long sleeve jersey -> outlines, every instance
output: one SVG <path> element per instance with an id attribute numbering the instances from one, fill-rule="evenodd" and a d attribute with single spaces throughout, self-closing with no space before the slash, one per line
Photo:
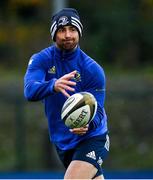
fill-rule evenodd
<path id="1" fill-rule="evenodd" d="M 86 54 L 78 47 L 71 52 L 66 52 L 59 49 L 54 45 L 53 45 L 33 55 L 30 60 L 27 69 L 26 73 L 24 77 L 24 94 L 27 100 L 32 101 L 38 101 L 40 100 L 44 103 L 45 113 L 48 120 L 49 132 L 50 138 L 52 142 L 62 150 L 66 150 L 74 148 L 81 141 L 88 138 L 106 133 L 108 129 L 107 126 L 107 118 L 104 107 L 105 95 L 105 75 L 102 67 Z M 94 118 L 89 125 L 89 129 L 85 135 L 77 135 L 70 132 L 68 127 L 66 127 L 61 117 L 61 110 L 63 105 L 67 98 L 60 92 L 55 92 L 54 85 L 56 80 L 64 75 L 74 71 L 76 69 L 77 73 L 74 79 L 72 80 L 76 82 L 75 92 L 67 92 L 71 95 L 78 92 L 84 92 L 84 91 L 92 93 L 95 97 L 97 101 L 97 112 Z"/>

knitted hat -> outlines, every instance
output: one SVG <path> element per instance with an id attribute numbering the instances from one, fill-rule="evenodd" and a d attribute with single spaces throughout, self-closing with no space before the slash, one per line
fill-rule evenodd
<path id="1" fill-rule="evenodd" d="M 53 14 L 52 20 L 52 24 L 50 30 L 51 35 L 53 40 L 55 41 L 55 38 L 57 30 L 61 27 L 67 25 L 71 25 L 75 27 L 78 31 L 80 36 L 82 36 L 82 32 L 83 28 L 82 24 L 81 24 L 79 15 L 76 9 L 70 8 L 65 8 L 55 14 L 54 16 Z"/>

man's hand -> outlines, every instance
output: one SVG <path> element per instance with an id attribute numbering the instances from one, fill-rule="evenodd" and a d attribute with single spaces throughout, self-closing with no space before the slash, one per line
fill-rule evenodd
<path id="1" fill-rule="evenodd" d="M 70 129 L 70 133 L 71 132 L 78 135 L 82 135 L 86 134 L 86 133 L 88 130 L 89 125 L 87 123 L 87 125 L 83 127 Z"/>
<path id="2" fill-rule="evenodd" d="M 68 74 L 66 74 L 60 78 L 56 80 L 54 85 L 54 89 L 56 92 L 60 92 L 67 97 L 71 96 L 66 92 L 66 90 L 71 91 L 75 91 L 75 89 L 70 86 L 75 86 L 76 84 L 77 83 L 70 80 L 76 76 L 74 75 L 78 72 L 75 70 Z"/>

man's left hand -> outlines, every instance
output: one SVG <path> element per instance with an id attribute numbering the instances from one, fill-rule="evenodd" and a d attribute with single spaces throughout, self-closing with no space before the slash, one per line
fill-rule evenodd
<path id="1" fill-rule="evenodd" d="M 88 130 L 89 125 L 87 123 L 87 125 L 83 127 L 70 129 L 70 133 L 71 132 L 78 135 L 82 135 L 86 134 L 86 133 Z"/>

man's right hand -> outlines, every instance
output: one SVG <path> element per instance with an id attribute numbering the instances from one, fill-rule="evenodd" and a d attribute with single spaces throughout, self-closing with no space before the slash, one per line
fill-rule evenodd
<path id="1" fill-rule="evenodd" d="M 71 96 L 67 93 L 67 91 L 65 90 L 71 91 L 75 91 L 75 89 L 70 86 L 75 86 L 76 84 L 76 82 L 70 80 L 76 76 L 74 75 L 78 72 L 75 70 L 68 74 L 66 74 L 60 78 L 56 80 L 54 85 L 54 89 L 56 92 L 60 92 L 67 97 Z"/>

